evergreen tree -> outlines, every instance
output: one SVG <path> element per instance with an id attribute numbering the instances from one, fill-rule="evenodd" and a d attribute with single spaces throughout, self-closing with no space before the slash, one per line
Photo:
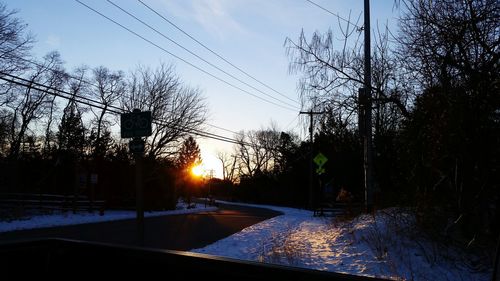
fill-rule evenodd
<path id="1" fill-rule="evenodd" d="M 57 136 L 58 145 L 60 151 L 65 151 L 75 156 L 82 155 L 85 142 L 85 129 L 82 122 L 81 114 L 76 105 L 76 101 L 70 101 L 64 110 L 63 115 L 61 122 L 59 126 L 59 130 Z"/>
<path id="2" fill-rule="evenodd" d="M 192 136 L 189 136 L 183 143 L 179 152 L 178 157 L 176 162 L 181 178 L 179 189 L 181 196 L 183 196 L 188 204 L 188 207 L 191 203 L 191 198 L 193 191 L 196 182 L 191 173 L 191 168 L 201 164 L 201 155 L 199 147 L 195 140 Z"/>
<path id="3" fill-rule="evenodd" d="M 94 159 L 99 159 L 104 158 L 110 155 L 114 144 L 114 140 L 111 135 L 111 131 L 107 128 L 102 128 L 99 136 L 97 128 L 92 128 L 88 137 L 89 152 L 90 151 Z"/>
<path id="4" fill-rule="evenodd" d="M 177 163 L 177 167 L 182 170 L 189 170 L 190 168 L 201 164 L 201 155 L 199 147 L 195 139 L 190 135 L 183 143 L 178 155 Z"/>

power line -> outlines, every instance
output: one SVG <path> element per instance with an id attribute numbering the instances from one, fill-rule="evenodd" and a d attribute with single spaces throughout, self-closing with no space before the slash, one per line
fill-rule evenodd
<path id="1" fill-rule="evenodd" d="M 104 110 L 104 107 L 100 103 L 87 98 L 83 97 L 60 90 L 32 81 L 16 76 L 11 75 L 6 73 L 0 72 L 0 79 L 5 81 L 11 83 L 33 89 L 52 95 L 66 99 L 70 100 L 74 100 L 76 102 L 81 103 L 86 105 Z M 111 109 L 106 109 L 110 112 L 119 114 L 122 112 L 117 112 Z M 14 79 L 21 80 L 30 84 L 26 84 L 15 80 Z M 7 76 L 13 78 L 13 79 L 9 79 L 2 76 Z M 49 90 L 54 90 L 54 92 L 50 92 Z M 39 86 L 44 88 L 46 89 L 39 88 Z M 65 96 L 70 95 L 71 97 Z"/>
<path id="2" fill-rule="evenodd" d="M 212 127 L 213 127 L 217 129 L 218 129 L 228 132 L 232 133 L 236 135 L 242 135 L 242 133 L 240 132 L 236 132 L 222 127 L 207 123 L 205 124 Z"/>
<path id="3" fill-rule="evenodd" d="M 117 4 L 116 4 L 110 0 L 106 1 L 111 4 L 139 22 L 174 44 L 199 59 L 216 69 L 243 84 L 253 89 L 254 90 L 259 92 L 270 98 L 294 108 L 296 106 L 285 101 L 279 99 L 271 95 L 266 93 L 259 89 L 249 84 L 228 72 L 224 70 L 203 58 L 185 47 L 156 29 L 150 25 Z"/>
<path id="4" fill-rule="evenodd" d="M 48 86 L 16 76 L 6 73 L 0 72 L 0 79 L 11 83 L 26 87 L 65 99 L 70 100 L 96 108 L 107 111 L 114 114 L 121 114 L 126 111 L 116 106 L 108 105 L 106 109 L 101 102 L 92 99 L 68 92 L 49 86 Z M 153 120 L 155 125 L 166 126 L 170 128 L 179 130 L 183 132 L 193 134 L 199 136 L 221 141 L 237 144 L 249 146 L 248 143 L 235 140 L 231 138 L 216 134 L 202 131 L 197 129 L 174 126 L 166 122 L 159 120 Z M 10 79 L 6 78 L 2 76 L 12 77 Z"/>
<path id="5" fill-rule="evenodd" d="M 296 111 L 296 110 L 276 103 L 268 100 L 252 93 L 237 86 L 209 72 L 199 67 L 176 55 L 141 35 L 110 18 L 100 12 L 89 6 L 79 0 L 75 0 L 75 1 L 104 18 L 132 34 L 136 36 L 166 53 L 181 61 L 202 72 L 221 82 L 230 86 L 238 90 L 261 100 L 279 107 L 292 111 Z"/>
<path id="6" fill-rule="evenodd" d="M 44 68 L 53 72 L 57 72 L 62 73 L 67 77 L 92 86 L 99 88 L 99 86 L 98 85 L 91 82 L 83 79 L 84 78 L 74 76 L 62 70 L 60 70 L 50 67 L 48 67 L 38 62 L 32 60 L 26 59 L 22 57 L 18 56 L 16 56 L 16 58 L 24 61 L 31 64 Z"/>
<path id="7" fill-rule="evenodd" d="M 231 66 L 260 84 L 276 93 L 285 98 L 298 104 L 300 103 L 293 99 L 292 99 L 271 87 L 256 78 L 245 71 L 239 67 L 235 65 L 216 52 L 211 49 L 188 33 L 161 14 L 142 1 L 138 0 L 141 4 L 164 20 L 178 30 L 194 41 L 207 50 L 225 62 Z"/>
<path id="8" fill-rule="evenodd" d="M 0 71 L 0 80 L 1 80 L 45 93 L 69 100 L 92 107 L 107 111 L 116 115 L 126 113 L 126 111 L 118 107 L 111 105 L 106 106 L 99 101 L 94 100 L 87 97 L 81 96 L 75 93 L 70 93 L 66 91 L 49 86 L 36 82 L 17 76 L 6 73 Z M 153 119 L 153 124 L 161 126 L 166 126 L 172 129 L 176 129 L 186 133 L 196 135 L 202 137 L 239 145 L 249 146 L 256 148 L 269 149 L 269 148 L 261 146 L 256 146 L 253 144 L 241 140 L 237 140 L 227 137 L 193 128 L 187 128 L 184 126 L 172 125 L 167 122 L 161 120 Z M 10 77 L 12 79 L 5 78 L 4 76 Z M 223 128 L 213 125 L 215 127 L 223 129 Z"/>
<path id="9" fill-rule="evenodd" d="M 292 122 L 293 124 L 295 120 L 296 121 L 300 115 L 301 114 L 297 114 L 293 119 L 293 120 L 289 122 L 287 126 L 286 126 L 284 130 L 286 131 L 292 124 Z"/>
<path id="10" fill-rule="evenodd" d="M 310 0 L 304 0 L 315 6 L 331 14 L 339 19 L 344 21 L 347 23 L 354 25 L 358 30 L 359 31 L 363 30 L 363 27 L 356 24 L 342 17 L 338 14 L 334 13 L 320 5 Z"/>
<path id="11" fill-rule="evenodd" d="M 99 88 L 99 85 L 93 83 L 80 77 L 78 77 L 74 76 L 62 71 L 62 70 L 49 67 L 35 61 L 16 56 L 16 59 L 17 58 L 31 64 L 38 66 L 38 67 L 42 67 L 53 72 L 57 72 L 61 73 L 61 72 L 67 77 L 92 86 Z M 204 123 L 205 125 L 216 128 L 220 130 L 226 131 L 237 135 L 241 135 L 241 133 L 236 132 L 216 125 L 208 123 Z M 123 110 L 120 108 L 112 105 L 108 105 L 108 107 L 113 107 L 116 109 Z M 23 79 L 23 80 L 28 81 L 28 80 Z M 102 105 L 102 102 L 98 102 L 101 103 Z"/>

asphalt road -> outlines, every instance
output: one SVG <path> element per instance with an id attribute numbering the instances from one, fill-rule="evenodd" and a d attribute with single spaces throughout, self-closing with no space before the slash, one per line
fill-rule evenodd
<path id="1" fill-rule="evenodd" d="M 145 232 L 144 247 L 177 250 L 188 250 L 203 247 L 237 232 L 244 228 L 281 214 L 281 213 L 267 209 L 255 208 L 221 204 L 218 211 L 190 214 L 165 216 L 149 218 L 145 218 Z M 0 233 L 0 241 L 5 242 L 11 240 L 49 237 L 54 238 L 63 238 L 137 246 L 137 232 L 136 220 L 129 220 L 113 221 L 69 226 L 17 231 L 4 233 Z"/>

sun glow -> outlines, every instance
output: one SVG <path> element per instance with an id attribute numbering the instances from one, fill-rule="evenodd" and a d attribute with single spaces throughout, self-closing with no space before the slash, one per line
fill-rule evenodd
<path id="1" fill-rule="evenodd" d="M 208 154 L 202 154 L 202 162 L 199 164 L 191 167 L 190 172 L 191 175 L 198 178 L 222 178 L 222 168 L 219 160 L 214 156 Z"/>
<path id="2" fill-rule="evenodd" d="M 191 172 L 193 175 L 197 177 L 201 177 L 203 175 L 204 171 L 203 167 L 201 166 L 203 165 L 196 165 L 191 168 Z"/>

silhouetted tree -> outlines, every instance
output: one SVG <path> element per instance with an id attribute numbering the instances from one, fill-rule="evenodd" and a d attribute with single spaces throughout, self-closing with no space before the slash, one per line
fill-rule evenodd
<path id="1" fill-rule="evenodd" d="M 97 128 L 93 127 L 90 131 L 90 135 L 89 133 L 88 138 L 89 151 L 95 159 L 96 157 L 100 159 L 104 158 L 113 154 L 113 148 L 115 143 L 115 139 L 111 135 L 111 131 L 107 128 L 101 129 L 100 136 L 98 138 Z"/>
<path id="2" fill-rule="evenodd" d="M 178 167 L 181 169 L 190 169 L 190 168 L 201 164 L 201 154 L 200 149 L 195 139 L 191 136 L 184 140 L 180 149 L 178 153 L 178 157 L 176 162 Z"/>
<path id="3" fill-rule="evenodd" d="M 272 129 L 264 130 L 242 132 L 235 136 L 237 140 L 236 152 L 238 163 L 239 176 L 247 176 L 251 177 L 257 173 L 266 172 L 273 170 L 276 158 L 277 149 L 279 144 L 279 139 L 280 133 Z"/>
<path id="4" fill-rule="evenodd" d="M 34 121 L 49 117 L 48 121 L 47 130 L 50 130 L 51 125 L 55 101 L 54 97 L 45 91 L 37 90 L 30 86 L 27 87 L 18 85 L 12 85 L 9 89 L 9 93 L 15 96 L 6 104 L 11 110 L 13 116 L 10 131 L 10 147 L 9 156 L 17 159 L 21 144 L 24 140 L 25 135 Z M 58 89 L 62 88 L 65 77 L 61 67 L 62 62 L 58 53 L 53 52 L 48 54 L 41 63 L 35 66 L 32 70 L 28 72 L 26 79 L 31 83 L 37 83 Z M 52 71 L 51 68 L 61 69 L 61 71 Z"/>
<path id="5" fill-rule="evenodd" d="M 500 117 L 498 113 L 500 106 L 499 86 L 500 48 L 500 2 L 492 0 L 462 1 L 441 0 L 437 1 L 403 1 L 407 8 L 400 22 L 401 30 L 399 37 L 399 56 L 418 82 L 422 93 L 417 99 L 411 117 L 405 125 L 401 150 L 402 159 L 407 186 L 411 186 L 420 216 L 419 222 L 441 238 L 457 242 L 470 248 L 494 239 L 500 230 L 499 209 L 500 197 L 498 172 L 500 152 Z"/>
<path id="6" fill-rule="evenodd" d="M 201 153 L 198 145 L 195 139 L 191 135 L 188 138 L 184 140 L 178 154 L 176 165 L 179 171 L 180 176 L 180 181 L 181 191 L 186 199 L 187 203 L 190 204 L 193 191 L 191 190 L 194 188 L 197 179 L 194 179 L 191 170 L 194 167 L 201 164 Z"/>
<path id="7" fill-rule="evenodd" d="M 290 58 L 290 72 L 303 74 L 298 83 L 303 108 L 319 110 L 331 111 L 353 126 L 357 124 L 357 112 L 359 107 L 358 96 L 358 89 L 364 86 L 363 78 L 364 74 L 363 68 L 364 57 L 361 28 L 349 23 L 344 26 L 339 23 L 339 30 L 335 32 L 331 29 L 324 33 L 314 32 L 309 40 L 303 30 L 299 36 L 298 40 L 286 39 L 285 44 L 287 52 Z M 389 29 L 378 30 L 378 28 L 377 37 L 374 45 L 372 57 L 372 93 L 376 106 L 374 111 L 375 137 L 377 136 L 381 126 L 386 126 L 382 119 L 394 119 L 398 121 L 402 118 L 409 115 L 409 109 L 415 93 L 408 77 L 404 72 L 400 72 L 400 61 L 391 51 L 391 46 L 389 42 Z"/>
<path id="8" fill-rule="evenodd" d="M 12 118 L 12 113 L 9 111 L 1 108 L 0 113 L 0 156 L 4 157 L 5 156 L 6 156 L 8 152 L 9 134 L 10 127 L 13 121 L 11 120 Z"/>
<path id="9" fill-rule="evenodd" d="M 78 109 L 75 101 L 70 101 L 64 110 L 61 122 L 59 126 L 59 130 L 57 134 L 58 146 L 59 150 L 66 152 L 76 158 L 83 156 L 83 151 L 85 144 L 85 129 L 82 122 L 81 114 Z"/>
<path id="10" fill-rule="evenodd" d="M 200 128 L 206 118 L 207 108 L 199 90 L 184 85 L 174 71 L 173 66 L 163 64 L 155 70 L 144 68 L 140 68 L 133 73 L 128 83 L 128 95 L 124 96 L 122 100 L 122 107 L 128 111 L 138 108 L 144 111 L 151 111 L 153 120 L 153 134 L 148 139 L 147 149 L 146 154 L 151 158 L 168 157 L 174 156 L 182 139 L 187 136 L 189 131 Z"/>
<path id="11" fill-rule="evenodd" d="M 8 10 L 5 4 L 0 3 L 0 71 L 4 73 L 15 73 L 27 69 L 27 62 L 24 60 L 29 58 L 29 53 L 34 42 L 34 37 L 26 31 L 26 25 L 19 19 L 15 17 L 17 11 Z M 0 105 L 4 105 L 5 100 L 0 100 Z"/>
<path id="12" fill-rule="evenodd" d="M 111 124 L 109 120 L 106 117 L 110 106 L 115 106 L 120 97 L 124 95 L 126 90 L 126 85 L 124 79 L 124 74 L 120 71 L 114 72 L 103 66 L 93 69 L 92 74 L 92 80 L 97 87 L 93 88 L 89 91 L 92 97 L 100 101 L 101 105 L 100 109 L 90 108 L 94 116 L 93 125 L 90 142 L 91 147 L 94 157 L 101 157 L 105 155 L 113 143 L 110 137 L 109 128 Z"/>
<path id="13" fill-rule="evenodd" d="M 223 180 L 225 181 L 234 182 L 236 178 L 235 177 L 237 176 L 235 172 L 236 168 L 236 155 L 230 155 L 230 154 L 226 152 L 219 151 L 216 156 L 217 158 L 221 163 L 223 175 Z"/>

